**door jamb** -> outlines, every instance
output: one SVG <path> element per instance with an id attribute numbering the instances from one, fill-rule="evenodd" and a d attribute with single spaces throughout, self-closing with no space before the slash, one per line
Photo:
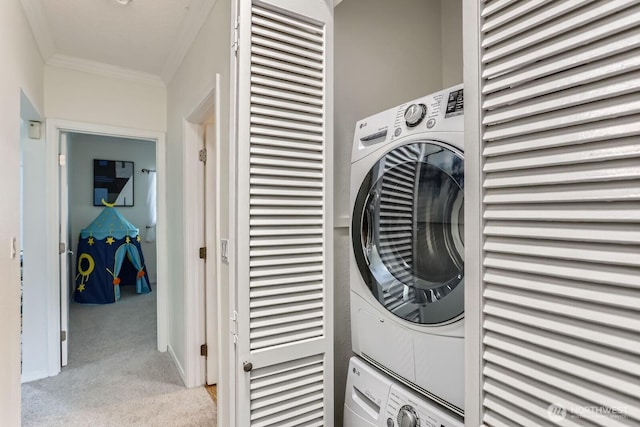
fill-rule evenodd
<path id="1" fill-rule="evenodd" d="M 130 128 L 54 119 L 47 119 L 46 126 L 47 189 L 46 212 L 48 213 L 46 242 L 49 255 L 45 262 L 47 277 L 59 278 L 58 251 L 59 201 L 58 166 L 58 142 L 61 132 L 84 133 L 135 139 L 156 140 L 156 158 L 157 184 L 159 188 L 166 188 L 166 141 L 164 133 Z M 163 191 L 157 193 L 157 280 L 156 284 L 157 298 L 157 349 L 161 352 L 166 351 L 168 339 L 167 274 L 168 258 L 166 212 L 166 198 Z M 50 377 L 60 373 L 60 287 L 57 279 L 47 288 L 48 314 L 48 373 Z"/>
<path id="2" fill-rule="evenodd" d="M 199 286 L 198 268 L 199 260 L 196 243 L 201 236 L 197 225 L 198 213 L 195 209 L 185 209 L 184 225 L 185 305 L 185 328 L 187 332 L 185 339 L 186 358 L 185 367 L 185 384 L 189 387 L 200 386 L 206 382 L 205 364 L 200 352 L 200 345 L 205 336 L 205 314 L 200 305 L 202 295 Z M 190 172 L 198 170 L 198 152 L 202 145 L 201 136 L 207 119 L 213 115 L 215 119 L 216 163 L 220 162 L 221 127 L 220 118 L 220 111 L 216 111 L 216 105 L 221 109 L 220 100 L 220 74 L 216 74 L 215 83 L 203 93 L 206 94 L 188 116 L 183 119 L 183 135 L 184 139 L 183 150 L 185 171 L 184 180 L 184 206 L 198 206 L 198 194 L 197 175 Z M 215 262 L 215 275 L 218 325 L 217 336 L 218 344 L 212 347 L 219 349 L 218 371 L 221 372 L 226 358 L 223 352 L 222 340 L 226 336 L 221 327 L 223 317 L 228 315 L 228 308 L 222 303 L 220 298 L 221 286 L 219 257 L 209 257 L 211 262 Z M 206 241 L 207 246 L 216 245 L 220 235 L 219 226 L 220 218 L 217 214 L 214 237 Z M 216 211 L 220 212 L 220 198 L 216 195 Z M 217 402 L 220 407 L 220 396 Z"/>

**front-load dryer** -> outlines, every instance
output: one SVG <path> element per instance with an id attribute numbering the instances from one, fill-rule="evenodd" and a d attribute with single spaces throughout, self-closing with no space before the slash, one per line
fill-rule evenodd
<path id="1" fill-rule="evenodd" d="M 352 157 L 350 198 L 352 207 L 350 272 L 352 343 L 354 352 L 407 385 L 462 415 L 464 411 L 464 159 L 463 152 L 463 89 L 461 85 L 409 102 L 357 122 Z"/>
<path id="2" fill-rule="evenodd" d="M 403 386 L 390 377 L 357 357 L 350 358 L 345 395 L 343 427 L 463 427 L 463 421 L 455 415 L 435 405 L 422 396 Z"/>

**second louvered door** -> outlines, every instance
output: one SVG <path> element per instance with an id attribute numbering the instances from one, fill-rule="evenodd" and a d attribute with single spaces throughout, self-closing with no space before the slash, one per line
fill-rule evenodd
<path id="1" fill-rule="evenodd" d="M 467 174 L 467 181 L 477 180 L 481 197 L 469 215 L 483 218 L 475 238 L 481 242 L 473 256 L 482 257 L 478 272 L 479 293 L 472 300 L 482 308 L 469 324 L 480 326 L 478 347 L 468 347 L 479 355 L 478 377 L 481 394 L 476 411 L 468 412 L 470 424 L 543 426 L 564 425 L 630 426 L 640 424 L 640 130 L 638 123 L 640 108 L 640 3 L 632 0 L 588 1 L 489 1 L 478 3 L 468 2 L 469 9 L 477 9 L 464 27 L 478 31 L 475 47 L 468 36 L 466 50 L 477 49 L 476 69 L 466 75 L 467 102 L 477 102 L 479 115 L 469 116 L 465 151 L 477 153 L 478 172 Z"/>
<path id="2" fill-rule="evenodd" d="M 327 426 L 333 423 L 332 265 L 331 182 L 332 146 L 330 60 L 332 9 L 323 2 L 260 1 L 240 0 L 239 33 L 237 62 L 238 70 L 238 206 L 238 267 L 237 419 L 240 426 Z"/>

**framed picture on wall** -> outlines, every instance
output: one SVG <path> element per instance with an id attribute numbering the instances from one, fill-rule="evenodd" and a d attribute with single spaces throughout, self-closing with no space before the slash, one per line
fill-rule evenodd
<path id="1" fill-rule="evenodd" d="M 94 179 L 93 206 L 104 206 L 103 201 L 116 206 L 134 206 L 134 162 L 130 161 L 123 161 L 94 159 Z"/>

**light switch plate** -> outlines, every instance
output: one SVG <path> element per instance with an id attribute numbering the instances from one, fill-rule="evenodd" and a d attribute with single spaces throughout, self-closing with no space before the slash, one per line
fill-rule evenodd
<path id="1" fill-rule="evenodd" d="M 221 259 L 226 262 L 228 262 L 229 261 L 228 256 L 228 240 L 226 239 L 221 239 L 220 242 L 221 244 L 220 249 Z"/>

